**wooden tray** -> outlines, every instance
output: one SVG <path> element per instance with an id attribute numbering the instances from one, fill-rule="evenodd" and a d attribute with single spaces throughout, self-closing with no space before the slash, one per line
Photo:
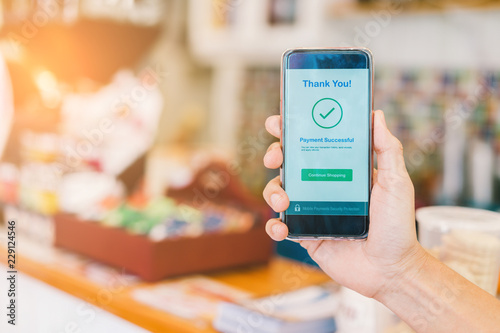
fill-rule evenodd
<path id="1" fill-rule="evenodd" d="M 155 243 L 145 236 L 132 234 L 121 228 L 107 227 L 92 221 L 83 221 L 72 215 L 66 214 L 57 214 L 55 218 L 55 245 L 90 257 L 102 262 L 135 274 L 147 281 L 153 282 L 166 278 L 186 274 L 204 272 L 233 267 L 255 264 L 267 263 L 273 253 L 273 243 L 266 233 L 262 224 L 258 224 L 246 233 L 207 234 L 194 238 L 187 238 L 167 239 Z"/>

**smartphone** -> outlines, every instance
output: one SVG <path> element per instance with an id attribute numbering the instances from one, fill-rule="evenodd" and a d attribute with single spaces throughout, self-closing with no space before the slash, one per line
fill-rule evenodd
<path id="1" fill-rule="evenodd" d="M 289 227 L 288 239 L 362 239 L 367 237 L 369 226 L 369 214 L 373 167 L 372 138 L 372 108 L 373 62 L 371 52 L 365 48 L 299 48 L 285 51 L 282 57 L 281 74 L 281 105 L 280 109 L 282 124 L 281 142 L 284 158 L 281 173 L 282 185 L 290 200 L 290 207 L 281 214 L 282 221 Z"/>

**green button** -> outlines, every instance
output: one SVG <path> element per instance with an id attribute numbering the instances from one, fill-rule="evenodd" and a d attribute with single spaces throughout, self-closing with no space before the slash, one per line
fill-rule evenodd
<path id="1" fill-rule="evenodd" d="M 302 169 L 301 177 L 302 181 L 352 181 L 352 176 L 353 174 L 352 169 Z"/>

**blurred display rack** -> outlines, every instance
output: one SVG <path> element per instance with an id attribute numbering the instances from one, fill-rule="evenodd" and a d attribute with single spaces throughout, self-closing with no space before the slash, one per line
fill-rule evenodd
<path id="1" fill-rule="evenodd" d="M 500 9 L 490 1 L 480 6 L 454 5 L 433 5 L 448 3 L 430 1 L 417 7 L 399 10 L 377 5 L 353 5 L 353 1 L 327 0 L 308 1 L 304 0 L 287 0 L 293 8 L 294 18 L 283 23 L 270 22 L 269 16 L 270 0 L 243 1 L 239 0 L 190 0 L 188 8 L 188 27 L 190 48 L 197 61 L 213 68 L 211 97 L 213 114 L 208 125 L 215 144 L 231 153 L 237 153 L 238 135 L 243 111 L 241 95 L 246 86 L 242 83 L 247 69 L 256 67 L 275 69 L 279 68 L 279 60 L 284 50 L 296 47 L 349 46 L 367 46 L 373 51 L 376 65 L 395 66 L 400 68 L 485 69 L 497 69 L 500 56 L 500 44 L 491 42 L 497 39 L 496 32 L 500 30 Z M 389 15 L 385 19 L 383 10 Z M 344 6 L 348 12 L 340 10 Z M 269 110 L 270 115 L 275 110 Z"/>
<path id="2" fill-rule="evenodd" d="M 376 67 L 374 72 L 384 77 L 392 70 L 410 74 L 423 72 L 436 77 L 472 73 L 479 76 L 499 71 L 497 60 L 500 56 L 500 45 L 489 42 L 496 39 L 492 32 L 500 30 L 500 3 L 491 1 L 374 1 L 363 5 L 357 1 L 325 0 L 310 1 L 296 0 L 258 0 L 254 1 L 224 0 L 203 1 L 191 0 L 188 15 L 189 33 L 191 48 L 199 61 L 213 67 L 212 106 L 214 117 L 210 127 L 217 144 L 238 155 L 247 148 L 249 139 L 257 137 L 258 127 L 268 115 L 279 113 L 278 108 L 269 100 L 266 107 L 259 104 L 269 94 L 262 92 L 262 86 L 268 86 L 267 90 L 279 89 L 268 83 L 279 82 L 279 61 L 281 53 L 287 48 L 310 46 L 366 46 L 373 50 Z M 422 138 L 409 136 L 406 124 L 423 136 L 444 126 L 444 115 L 451 106 L 472 95 L 481 82 L 473 80 L 465 84 L 473 87 L 462 96 L 456 96 L 444 90 L 432 80 L 421 80 L 417 99 L 411 93 L 390 79 L 378 81 L 375 105 L 385 110 L 395 132 L 405 145 L 407 156 L 412 156 L 413 148 Z M 442 163 L 449 169 L 450 160 L 448 152 L 455 142 L 447 142 L 445 162 L 441 146 L 423 162 L 413 175 L 420 196 L 419 205 L 434 203 L 458 203 L 475 206 L 479 203 L 476 197 L 471 199 L 470 189 L 446 185 L 443 194 L 441 187 Z M 292 18 L 278 24 L 270 19 L 270 5 L 278 2 L 282 5 L 281 10 Z M 447 183 L 469 183 L 468 174 L 460 176 L 445 170 Z M 480 104 L 473 107 L 474 116 L 469 122 L 473 128 L 484 126 L 474 119 L 483 113 Z M 480 206 L 492 209 L 497 206 L 483 203 L 492 200 L 483 200 Z M 386 98 L 390 94 L 397 95 L 398 104 Z M 248 178 L 261 179 L 257 175 L 248 173 Z M 268 76 L 268 80 L 259 82 L 258 78 Z"/>
<path id="3" fill-rule="evenodd" d="M 416 1 L 412 0 L 401 0 L 397 1 L 383 0 L 381 1 L 373 0 L 365 2 L 351 1 L 353 3 L 341 1 L 330 1 L 331 3 L 330 10 L 332 14 L 332 17 L 340 17 L 359 14 L 364 15 L 374 11 L 387 9 L 387 5 L 392 5 L 397 6 L 406 13 L 417 14 L 427 14 L 439 12 L 443 12 L 453 10 L 475 10 L 500 9 L 500 3 L 496 0 L 481 0 L 477 1 L 473 0 L 460 0 L 456 1 L 448 0 L 420 0 Z"/>
<path id="4" fill-rule="evenodd" d="M 233 64 L 277 67 L 279 59 L 284 50 L 295 47 L 332 46 L 366 46 L 373 49 L 376 63 L 402 65 L 401 61 L 415 51 L 428 50 L 429 55 L 418 62 L 422 54 L 418 52 L 418 57 L 409 57 L 409 65 L 452 66 L 454 61 L 466 67 L 496 65 L 500 48 L 490 43 L 495 37 L 494 33 L 500 25 L 500 4 L 487 6 L 447 6 L 434 10 L 432 4 L 438 1 L 429 1 L 429 5 L 422 5 L 429 10 L 406 10 L 394 5 L 352 5 L 352 1 L 328 0 L 306 1 L 308 0 L 287 0 L 294 3 L 295 19 L 291 22 L 279 24 L 269 22 L 269 0 L 242 1 L 238 0 L 190 0 L 188 14 L 189 42 L 192 50 L 198 61 L 216 67 L 227 67 Z M 456 59 L 445 58 L 442 52 L 457 46 L 456 42 L 471 35 L 481 36 L 483 40 L 471 40 L 463 46 L 486 47 L 490 55 L 478 64 L 454 54 Z M 357 43 L 354 39 L 357 29 L 363 30 L 368 23 L 378 23 L 381 27 L 380 31 L 374 31 L 375 36 L 368 34 L 371 40 L 367 43 Z M 390 15 L 387 23 L 381 22 L 377 16 L 381 10 Z M 387 43 L 387 35 L 400 37 Z M 393 57 L 401 59 L 394 63 Z M 394 46 L 398 51 L 394 56 Z M 470 29 L 467 34 L 464 29 Z M 433 31 L 427 34 L 428 29 Z"/>
<path id="5" fill-rule="evenodd" d="M 150 286 L 153 284 L 140 283 L 136 285 L 122 288 L 116 291 L 106 304 L 99 302 L 99 296 L 105 287 L 92 281 L 78 273 L 56 263 L 43 264 L 21 255 L 18 259 L 19 271 L 57 288 L 90 303 L 148 330 L 155 332 L 173 331 L 178 332 L 215 332 L 209 322 L 205 327 L 195 326 L 192 320 L 183 319 L 140 303 L 131 296 L 133 289 L 146 286 Z M 206 275 L 208 277 L 217 281 L 249 292 L 257 297 L 269 295 L 278 291 L 283 292 L 290 291 L 298 288 L 325 282 L 330 279 L 319 270 L 281 258 L 274 258 L 269 265 L 250 267 L 246 269 L 232 270 Z M 0 247 L 5 254 L 6 249 L 3 243 Z M 1 262 L 6 263 L 6 257 L 2 257 Z M 287 278 L 294 283 L 284 283 Z M 169 282 L 174 280 L 164 280 Z"/>

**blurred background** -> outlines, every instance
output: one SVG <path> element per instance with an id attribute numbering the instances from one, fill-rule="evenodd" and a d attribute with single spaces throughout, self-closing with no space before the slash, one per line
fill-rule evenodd
<path id="1" fill-rule="evenodd" d="M 106 332 L 113 328 L 140 332 L 139 326 L 152 331 L 211 331 L 215 305 L 224 293 L 227 302 L 249 297 L 240 290 L 227 290 L 212 282 L 225 283 L 261 297 L 327 281 L 301 249 L 289 242 L 273 244 L 264 233 L 263 224 L 272 214 L 260 196 L 267 181 L 278 174 L 263 167 L 262 158 L 272 138 L 262 127 L 267 116 L 279 114 L 280 56 L 286 48 L 315 46 L 354 46 L 371 48 L 375 63 L 374 107 L 385 111 L 390 129 L 403 143 L 407 167 L 416 188 L 416 208 L 434 205 L 464 206 L 494 211 L 500 210 L 500 1 L 482 0 L 83 0 L 1 0 L 0 5 L 0 197 L 5 229 L 9 220 L 16 220 L 21 270 L 35 278 L 26 278 L 26 285 L 36 293 L 49 293 L 55 308 L 79 308 L 78 298 L 91 305 L 94 317 L 79 316 L 78 327 L 85 332 Z M 75 314 L 69 309 L 56 318 L 51 315 L 34 320 L 40 332 L 61 330 Z M 168 278 L 211 271 L 210 280 L 181 281 L 181 288 Z M 210 301 L 172 293 L 184 288 L 200 297 L 199 289 L 211 291 Z M 108 284 L 119 277 L 121 291 L 113 292 Z M 34 302 L 29 309 L 42 312 L 42 305 Z M 494 229 L 498 231 L 498 216 L 493 217 Z M 102 301 L 103 289 L 110 298 Z M 48 292 L 45 282 L 56 288 Z M 177 302 L 181 308 L 168 306 Z"/>

